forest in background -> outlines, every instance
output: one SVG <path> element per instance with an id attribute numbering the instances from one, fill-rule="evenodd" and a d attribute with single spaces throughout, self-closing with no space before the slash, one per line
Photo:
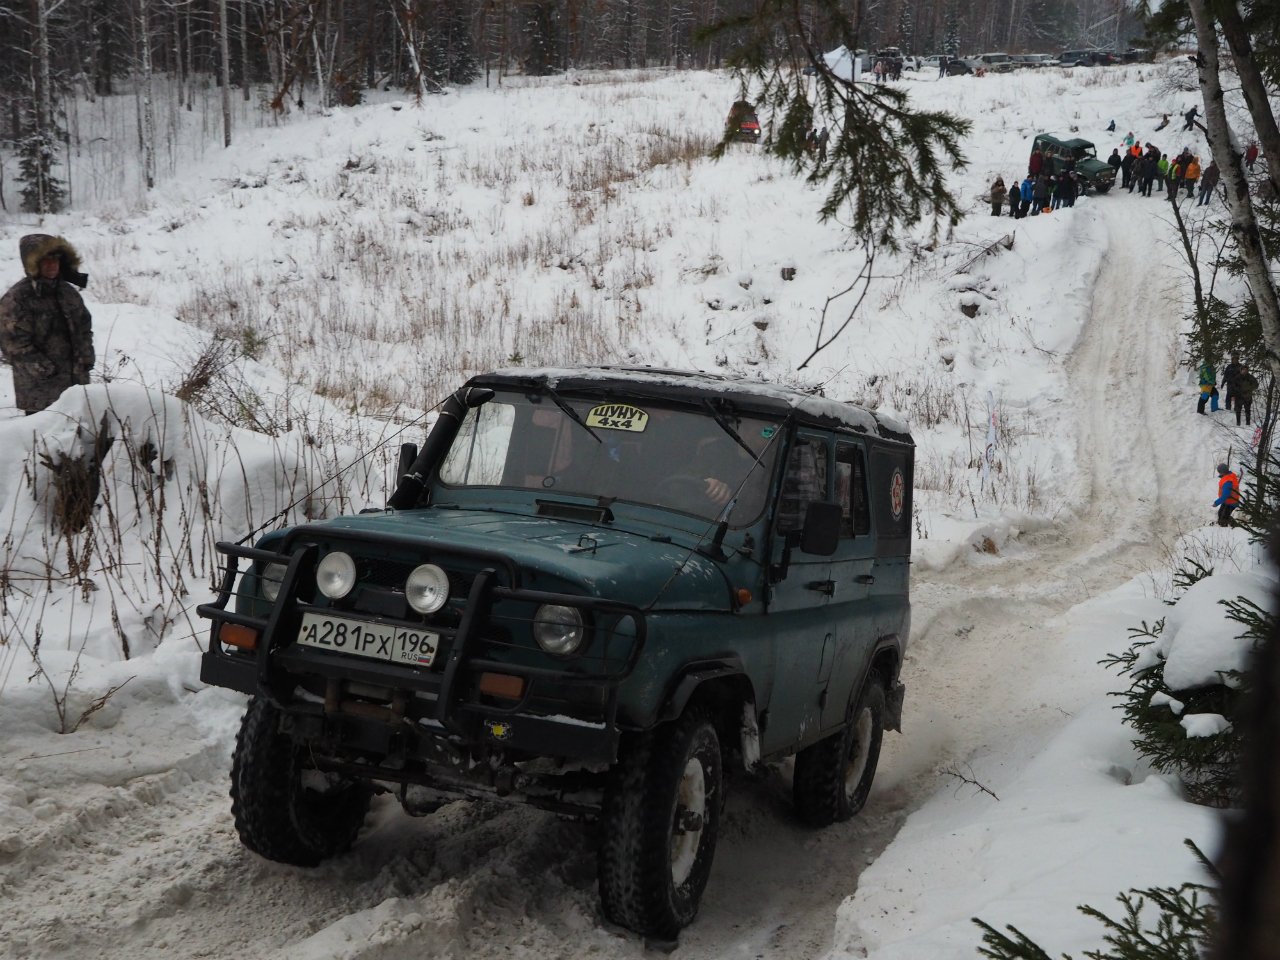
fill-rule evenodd
<path id="1" fill-rule="evenodd" d="M 273 111 L 284 112 L 309 100 L 321 107 L 358 104 L 369 89 L 397 90 L 423 97 L 461 83 L 500 84 L 505 75 L 543 76 L 576 69 L 653 67 L 703 69 L 722 66 L 746 28 L 754 11 L 748 0 L 0 0 L 0 150 L 20 157 L 21 209 L 43 214 L 63 208 L 67 192 L 52 170 L 75 136 L 66 121 L 68 99 L 128 95 L 137 99 L 137 135 L 148 187 L 155 181 L 155 114 L 161 94 L 189 111 L 200 92 L 219 87 L 227 144 L 231 142 L 231 97 L 258 98 Z M 1053 51 L 1071 46 L 1124 47 L 1143 34 L 1138 16 L 1125 0 L 853 0 L 845 14 L 855 30 L 852 37 L 825 23 L 820 5 L 813 6 L 803 30 L 819 49 L 897 46 L 906 54 Z M 779 25 L 778 54 L 789 47 Z"/>

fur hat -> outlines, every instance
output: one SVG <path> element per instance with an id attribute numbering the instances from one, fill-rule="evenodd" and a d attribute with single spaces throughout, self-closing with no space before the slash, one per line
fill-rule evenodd
<path id="1" fill-rule="evenodd" d="M 40 261 L 51 255 L 60 257 L 62 263 L 59 278 L 83 288 L 87 285 L 88 278 L 86 274 L 78 272 L 80 264 L 80 258 L 72 245 L 62 237 L 44 234 L 32 234 L 21 237 L 19 242 L 20 254 L 26 276 L 37 280 L 40 276 Z"/>

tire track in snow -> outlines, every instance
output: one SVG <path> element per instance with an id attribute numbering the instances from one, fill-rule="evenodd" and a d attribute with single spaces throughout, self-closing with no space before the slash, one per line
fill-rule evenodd
<path id="1" fill-rule="evenodd" d="M 887 738 L 877 787 L 861 817 L 823 831 L 808 832 L 792 817 L 786 773 L 733 787 L 713 875 L 698 921 L 680 938 L 676 960 L 819 957 L 831 946 L 837 909 L 910 812 L 943 785 L 942 767 L 1063 722 L 1054 706 L 1009 708 L 1037 668 L 1036 646 L 1061 642 L 1053 619 L 1075 604 L 1160 561 L 1159 537 L 1171 538 L 1188 508 L 1183 464 L 1154 424 L 1185 412 L 1166 397 L 1177 350 L 1173 302 L 1153 302 L 1148 288 L 1172 289 L 1174 277 L 1150 243 L 1151 220 L 1133 216 L 1133 201 L 1108 197 L 1077 212 L 1104 218 L 1110 237 L 1090 316 L 1066 368 L 1074 388 L 1080 471 L 1076 515 L 1059 528 L 1011 543 L 1007 556 L 916 575 L 913 586 L 916 627 L 904 676 L 908 686 L 904 736 Z M 26 863 L 30 875 L 4 880 L 11 910 L 0 921 L 0 940 L 23 956 L 96 960 L 104 949 L 138 958 L 304 957 L 311 933 L 326 938 L 318 956 L 389 960 L 410 956 L 640 957 L 646 952 L 637 937 L 601 926 L 595 902 L 591 830 L 534 812 L 490 805 L 453 805 L 422 821 L 411 821 L 383 799 L 354 852 L 312 872 L 269 864 L 243 850 L 232 829 L 224 762 L 214 775 L 192 766 L 189 780 L 172 776 L 67 795 L 67 803 L 93 805 L 104 813 L 69 823 Z M 348 953 L 334 953 L 335 934 L 351 935 Z M 1152 331 L 1162 317 L 1170 329 Z"/>

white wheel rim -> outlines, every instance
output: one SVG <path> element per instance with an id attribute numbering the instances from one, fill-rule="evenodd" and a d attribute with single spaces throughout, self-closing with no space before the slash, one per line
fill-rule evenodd
<path id="1" fill-rule="evenodd" d="M 706 810 L 706 786 L 703 766 L 697 758 L 690 758 L 686 763 L 677 791 L 676 803 L 673 819 L 671 847 L 671 871 L 674 884 L 678 887 L 687 880 L 696 861 L 705 824 Z M 691 821 L 696 822 L 696 829 L 686 829 Z"/>
<path id="2" fill-rule="evenodd" d="M 872 737 L 872 711 L 864 708 L 859 714 L 854 724 L 850 754 L 846 760 L 845 775 L 845 790 L 847 798 L 853 796 L 862 780 L 867 767 L 868 755 Z"/>

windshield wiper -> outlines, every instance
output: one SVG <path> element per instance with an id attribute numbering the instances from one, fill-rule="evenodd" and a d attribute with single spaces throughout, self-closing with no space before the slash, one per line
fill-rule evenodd
<path id="1" fill-rule="evenodd" d="M 717 423 L 741 448 L 747 452 L 755 463 L 759 464 L 760 458 L 743 439 L 728 420 L 714 405 L 710 400 L 704 398 L 702 402 Z"/>
<path id="2" fill-rule="evenodd" d="M 555 390 L 549 383 L 542 383 L 538 385 L 563 413 L 589 433 L 597 443 L 603 444 L 603 440 Z"/>

